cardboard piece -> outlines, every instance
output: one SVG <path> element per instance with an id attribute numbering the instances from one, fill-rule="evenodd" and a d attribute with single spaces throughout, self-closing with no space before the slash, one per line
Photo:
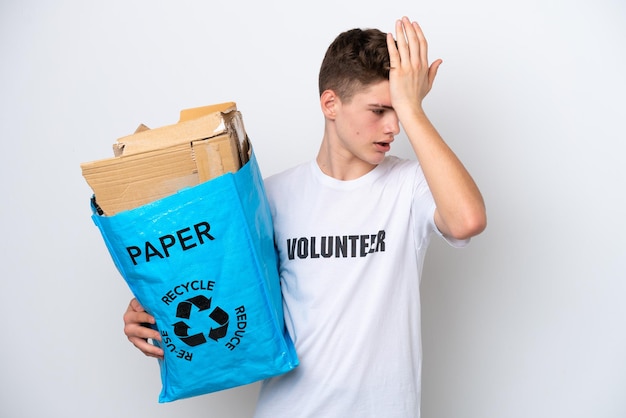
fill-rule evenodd
<path id="1" fill-rule="evenodd" d="M 111 216 L 123 211 L 135 208 L 170 195 L 184 188 L 191 187 L 229 172 L 235 172 L 248 161 L 250 153 L 249 143 L 243 124 L 242 116 L 233 102 L 182 110 L 178 123 L 154 129 L 141 125 L 134 134 L 120 138 L 113 146 L 114 157 L 81 164 L 82 174 L 94 192 L 96 203 L 104 215 Z"/>

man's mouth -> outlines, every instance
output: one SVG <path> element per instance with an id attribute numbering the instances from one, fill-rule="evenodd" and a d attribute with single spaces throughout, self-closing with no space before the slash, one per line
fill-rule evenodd
<path id="1" fill-rule="evenodd" d="M 379 151 L 386 152 L 390 150 L 390 146 L 391 146 L 390 142 L 375 142 L 374 144 Z"/>

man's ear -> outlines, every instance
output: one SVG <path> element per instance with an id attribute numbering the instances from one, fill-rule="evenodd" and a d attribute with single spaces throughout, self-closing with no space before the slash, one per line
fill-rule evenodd
<path id="1" fill-rule="evenodd" d="M 339 98 L 334 91 L 329 89 L 323 92 L 320 97 L 320 103 L 322 111 L 325 117 L 329 119 L 334 120 L 336 116 L 337 108 L 340 104 Z"/>

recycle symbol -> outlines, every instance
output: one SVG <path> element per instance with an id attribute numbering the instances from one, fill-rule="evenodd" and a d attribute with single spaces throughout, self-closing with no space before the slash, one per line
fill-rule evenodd
<path id="1" fill-rule="evenodd" d="M 193 307 L 198 308 L 194 316 L 211 309 L 211 298 L 207 298 L 203 295 L 199 295 L 178 303 L 176 317 L 183 320 L 173 324 L 175 335 L 179 337 L 186 344 L 193 347 L 206 343 L 207 341 L 205 334 L 201 332 L 189 335 L 190 326 L 184 320 L 189 320 L 192 313 Z M 210 339 L 217 341 L 225 336 L 227 332 L 229 317 L 228 313 L 223 310 L 217 305 L 208 316 L 220 326 L 210 329 L 207 335 Z"/>

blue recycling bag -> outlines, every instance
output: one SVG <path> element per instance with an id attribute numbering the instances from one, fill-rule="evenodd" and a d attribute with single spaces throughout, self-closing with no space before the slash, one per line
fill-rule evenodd
<path id="1" fill-rule="evenodd" d="M 252 152 L 250 160 L 235 173 L 228 173 L 149 204 L 111 216 L 101 216 L 94 205 L 92 219 L 98 227 L 116 266 L 139 302 L 156 320 L 156 326 L 161 335 L 165 358 L 159 361 L 162 385 L 159 402 L 167 402 L 239 386 L 288 372 L 298 365 L 298 359 L 284 323 L 271 216 L 256 158 Z"/>

